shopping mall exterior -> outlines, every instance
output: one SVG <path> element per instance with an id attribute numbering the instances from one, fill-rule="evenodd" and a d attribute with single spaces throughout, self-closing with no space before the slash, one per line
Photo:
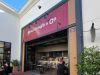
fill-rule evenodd
<path id="1" fill-rule="evenodd" d="M 76 66 L 79 59 L 80 54 L 84 47 L 84 46 L 88 47 L 95 46 L 100 46 L 99 36 L 98 34 L 100 33 L 99 30 L 100 29 L 99 24 L 99 7 L 95 6 L 94 7 L 91 5 L 95 4 L 99 5 L 98 2 L 94 1 L 90 1 L 84 0 L 85 1 L 79 0 L 38 0 L 35 5 L 30 7 L 31 8 L 27 10 L 22 13 L 21 16 L 18 16 L 14 13 L 6 9 L 2 6 L 0 7 L 2 8 L 9 13 L 5 13 L 5 19 L 0 19 L 1 20 L 4 27 L 1 27 L 1 32 L 3 32 L 2 37 L 0 39 L 6 41 L 11 42 L 11 60 L 14 59 L 18 59 L 20 62 L 20 70 L 22 71 L 26 71 L 34 69 L 34 65 L 33 67 L 29 67 L 36 64 L 38 63 L 41 64 L 48 64 L 50 61 L 52 65 L 51 68 L 56 68 L 57 63 L 57 59 L 60 57 L 63 57 L 67 66 L 69 69 L 70 75 L 77 75 L 77 66 Z M 94 38 L 91 38 L 90 29 L 94 22 L 94 27 L 96 30 L 96 35 Z M 4 17 L 3 13 L 2 15 L 1 13 L 1 17 Z M 7 19 L 7 18 L 9 18 L 9 23 Z M 2 30 L 3 28 L 5 29 L 6 27 L 6 30 Z M 3 34 L 5 34 L 7 35 L 3 35 Z M 96 12 L 93 11 L 95 10 Z"/>
<path id="2" fill-rule="evenodd" d="M 21 52 L 22 58 L 21 57 L 22 63 L 22 71 L 26 70 L 25 71 L 29 70 L 29 66 L 33 66 L 29 63 L 36 64 L 39 62 L 39 64 L 45 64 L 45 61 L 47 65 L 49 61 L 51 64 L 53 64 L 52 68 L 56 68 L 57 63 L 56 63 L 58 58 L 61 57 L 63 57 L 69 69 L 70 73 L 70 75 L 77 75 L 77 65 L 76 67 L 78 57 L 80 52 L 81 52 L 83 46 L 82 25 L 82 20 L 81 5 L 81 1 L 77 1 L 72 0 L 68 1 L 64 1 L 62 0 L 62 1 L 58 3 L 52 8 L 44 13 L 39 17 L 34 20 L 26 25 L 22 30 L 22 54 Z"/>

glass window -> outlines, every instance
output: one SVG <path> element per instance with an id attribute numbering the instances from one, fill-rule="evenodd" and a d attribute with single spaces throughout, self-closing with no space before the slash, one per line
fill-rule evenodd
<path id="1" fill-rule="evenodd" d="M 11 49 L 11 43 L 9 42 L 0 41 L 0 64 L 4 64 L 6 62 L 10 62 Z"/>
<path id="2" fill-rule="evenodd" d="M 3 53 L 4 50 L 2 49 L 4 48 L 0 48 L 0 54 Z"/>
<path id="3" fill-rule="evenodd" d="M 3 54 L 0 54 L 0 60 L 4 59 L 3 58 Z"/>
<path id="4" fill-rule="evenodd" d="M 0 42 L 0 47 L 4 47 L 4 42 Z"/>
<path id="5" fill-rule="evenodd" d="M 5 48 L 10 48 L 11 47 L 11 43 L 5 42 Z"/>
<path id="6" fill-rule="evenodd" d="M 4 3 L 13 9 L 18 12 L 26 3 L 28 0 L 3 0 Z"/>

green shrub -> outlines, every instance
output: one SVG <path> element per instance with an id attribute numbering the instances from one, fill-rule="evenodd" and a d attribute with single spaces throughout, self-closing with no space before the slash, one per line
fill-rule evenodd
<path id="1" fill-rule="evenodd" d="M 19 64 L 18 60 L 12 60 L 11 62 L 13 66 L 18 66 Z"/>
<path id="2" fill-rule="evenodd" d="M 97 47 L 93 47 L 95 46 L 88 48 L 84 48 L 84 49 L 81 54 L 80 57 L 80 62 L 79 60 L 77 67 L 78 67 L 78 71 L 82 74 L 80 75 L 100 75 L 100 49 Z"/>

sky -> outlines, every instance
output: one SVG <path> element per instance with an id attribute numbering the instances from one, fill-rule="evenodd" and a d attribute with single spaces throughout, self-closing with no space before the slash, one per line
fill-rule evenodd
<path id="1" fill-rule="evenodd" d="M 28 0 L 4 0 L 2 1 L 6 3 L 4 4 L 6 4 L 18 12 L 24 5 Z"/>

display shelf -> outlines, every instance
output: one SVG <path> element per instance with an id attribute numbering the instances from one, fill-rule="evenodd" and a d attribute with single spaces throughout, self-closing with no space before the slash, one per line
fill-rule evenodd
<path id="1" fill-rule="evenodd" d="M 5 61 L 6 62 L 10 63 L 11 51 L 11 43 L 9 42 L 0 41 L 1 42 L 3 43 L 0 43 L 1 47 L 0 45 L 0 64 L 1 62 L 4 66 Z M 3 45 L 2 46 L 2 44 L 3 44 Z"/>

